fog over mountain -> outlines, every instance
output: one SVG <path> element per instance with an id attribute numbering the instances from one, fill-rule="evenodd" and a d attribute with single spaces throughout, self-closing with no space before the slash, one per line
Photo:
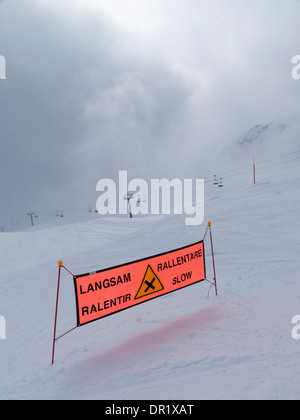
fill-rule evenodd
<path id="1" fill-rule="evenodd" d="M 291 77 L 292 57 L 299 53 L 299 31 L 300 1 L 252 1 L 245 4 L 235 0 L 156 0 L 149 3 L 136 0 L 117 1 L 47 0 L 9 1 L 0 2 L 0 53 L 6 60 L 7 80 L 0 80 L 0 168 L 1 224 L 27 217 L 28 210 L 50 211 L 96 204 L 96 185 L 99 178 L 117 178 L 119 170 L 127 170 L 130 177 L 154 178 L 161 177 L 201 177 L 214 165 L 212 156 L 252 127 L 295 112 L 300 106 L 300 82 Z"/>

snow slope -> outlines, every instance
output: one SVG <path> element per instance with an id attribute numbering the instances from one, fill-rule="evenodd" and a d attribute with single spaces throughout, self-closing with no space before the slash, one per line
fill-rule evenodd
<path id="1" fill-rule="evenodd" d="M 299 259 L 300 250 L 299 241 L 300 227 L 299 216 L 300 198 L 299 189 L 300 125 L 297 119 L 291 118 L 255 127 L 216 159 L 210 174 L 197 174 L 199 178 L 205 176 L 205 223 L 199 227 L 185 226 L 183 215 L 137 217 L 133 219 L 100 217 L 90 221 L 26 232 L 4 233 L 0 235 L 0 314 L 6 317 L 7 340 L 0 340 L 0 399 L 7 399 L 237 399 L 300 399 L 300 378 L 299 371 L 300 341 L 292 340 L 292 316 L 300 314 Z M 57 280 L 57 261 L 63 258 L 64 265 L 77 274 L 112 266 L 183 246 L 202 239 L 208 219 L 212 221 L 219 295 L 207 297 L 209 284 L 201 283 L 77 329 L 57 342 L 55 366 L 51 366 L 52 339 Z M 63 272 L 59 308 L 58 335 L 76 325 L 74 290 L 71 276 Z M 224 189 L 211 185 L 214 173 L 223 177 Z M 255 153 L 257 164 L 257 185 L 252 182 L 252 158 Z M 210 244 L 206 242 L 208 273 L 211 277 Z"/>

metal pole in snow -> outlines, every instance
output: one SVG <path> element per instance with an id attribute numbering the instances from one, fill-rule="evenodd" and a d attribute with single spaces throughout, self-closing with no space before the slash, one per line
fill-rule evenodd
<path id="1" fill-rule="evenodd" d="M 255 168 L 256 170 L 255 165 L 255 157 L 253 157 L 253 171 L 254 183 L 255 186 L 256 182 L 256 173 Z"/>
<path id="2" fill-rule="evenodd" d="M 211 222 L 208 222 L 208 226 L 210 234 L 211 250 L 212 254 L 213 268 L 214 276 L 214 280 L 215 292 L 216 296 L 218 295 L 217 286 L 216 273 L 215 264 L 214 253 L 212 237 L 211 226 Z"/>
<path id="3" fill-rule="evenodd" d="M 56 335 L 57 319 L 58 307 L 59 293 L 60 285 L 61 269 L 63 266 L 63 262 L 59 260 L 58 265 L 59 268 L 58 277 L 57 296 L 56 301 L 55 317 L 54 328 L 53 344 L 52 357 L 52 366 L 54 363 L 54 357 L 55 349 Z"/>

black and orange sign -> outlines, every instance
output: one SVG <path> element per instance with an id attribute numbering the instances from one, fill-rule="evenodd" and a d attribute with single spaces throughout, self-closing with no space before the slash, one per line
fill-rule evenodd
<path id="1" fill-rule="evenodd" d="M 154 256 L 92 273 L 74 276 L 77 310 L 77 325 L 80 326 L 155 298 L 202 281 L 206 279 L 204 242 L 200 241 L 192 245 Z"/>
<path id="2" fill-rule="evenodd" d="M 150 264 L 147 267 L 143 280 L 134 298 L 135 300 L 143 298 L 152 294 L 157 293 L 165 289 L 161 281 Z"/>

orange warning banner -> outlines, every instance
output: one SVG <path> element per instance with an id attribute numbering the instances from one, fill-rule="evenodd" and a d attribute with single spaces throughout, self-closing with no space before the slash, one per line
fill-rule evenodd
<path id="1" fill-rule="evenodd" d="M 206 279 L 204 242 L 200 241 L 192 245 L 154 256 L 92 273 L 74 276 L 74 280 L 77 309 L 77 325 L 80 326 L 155 298 L 202 281 Z"/>

